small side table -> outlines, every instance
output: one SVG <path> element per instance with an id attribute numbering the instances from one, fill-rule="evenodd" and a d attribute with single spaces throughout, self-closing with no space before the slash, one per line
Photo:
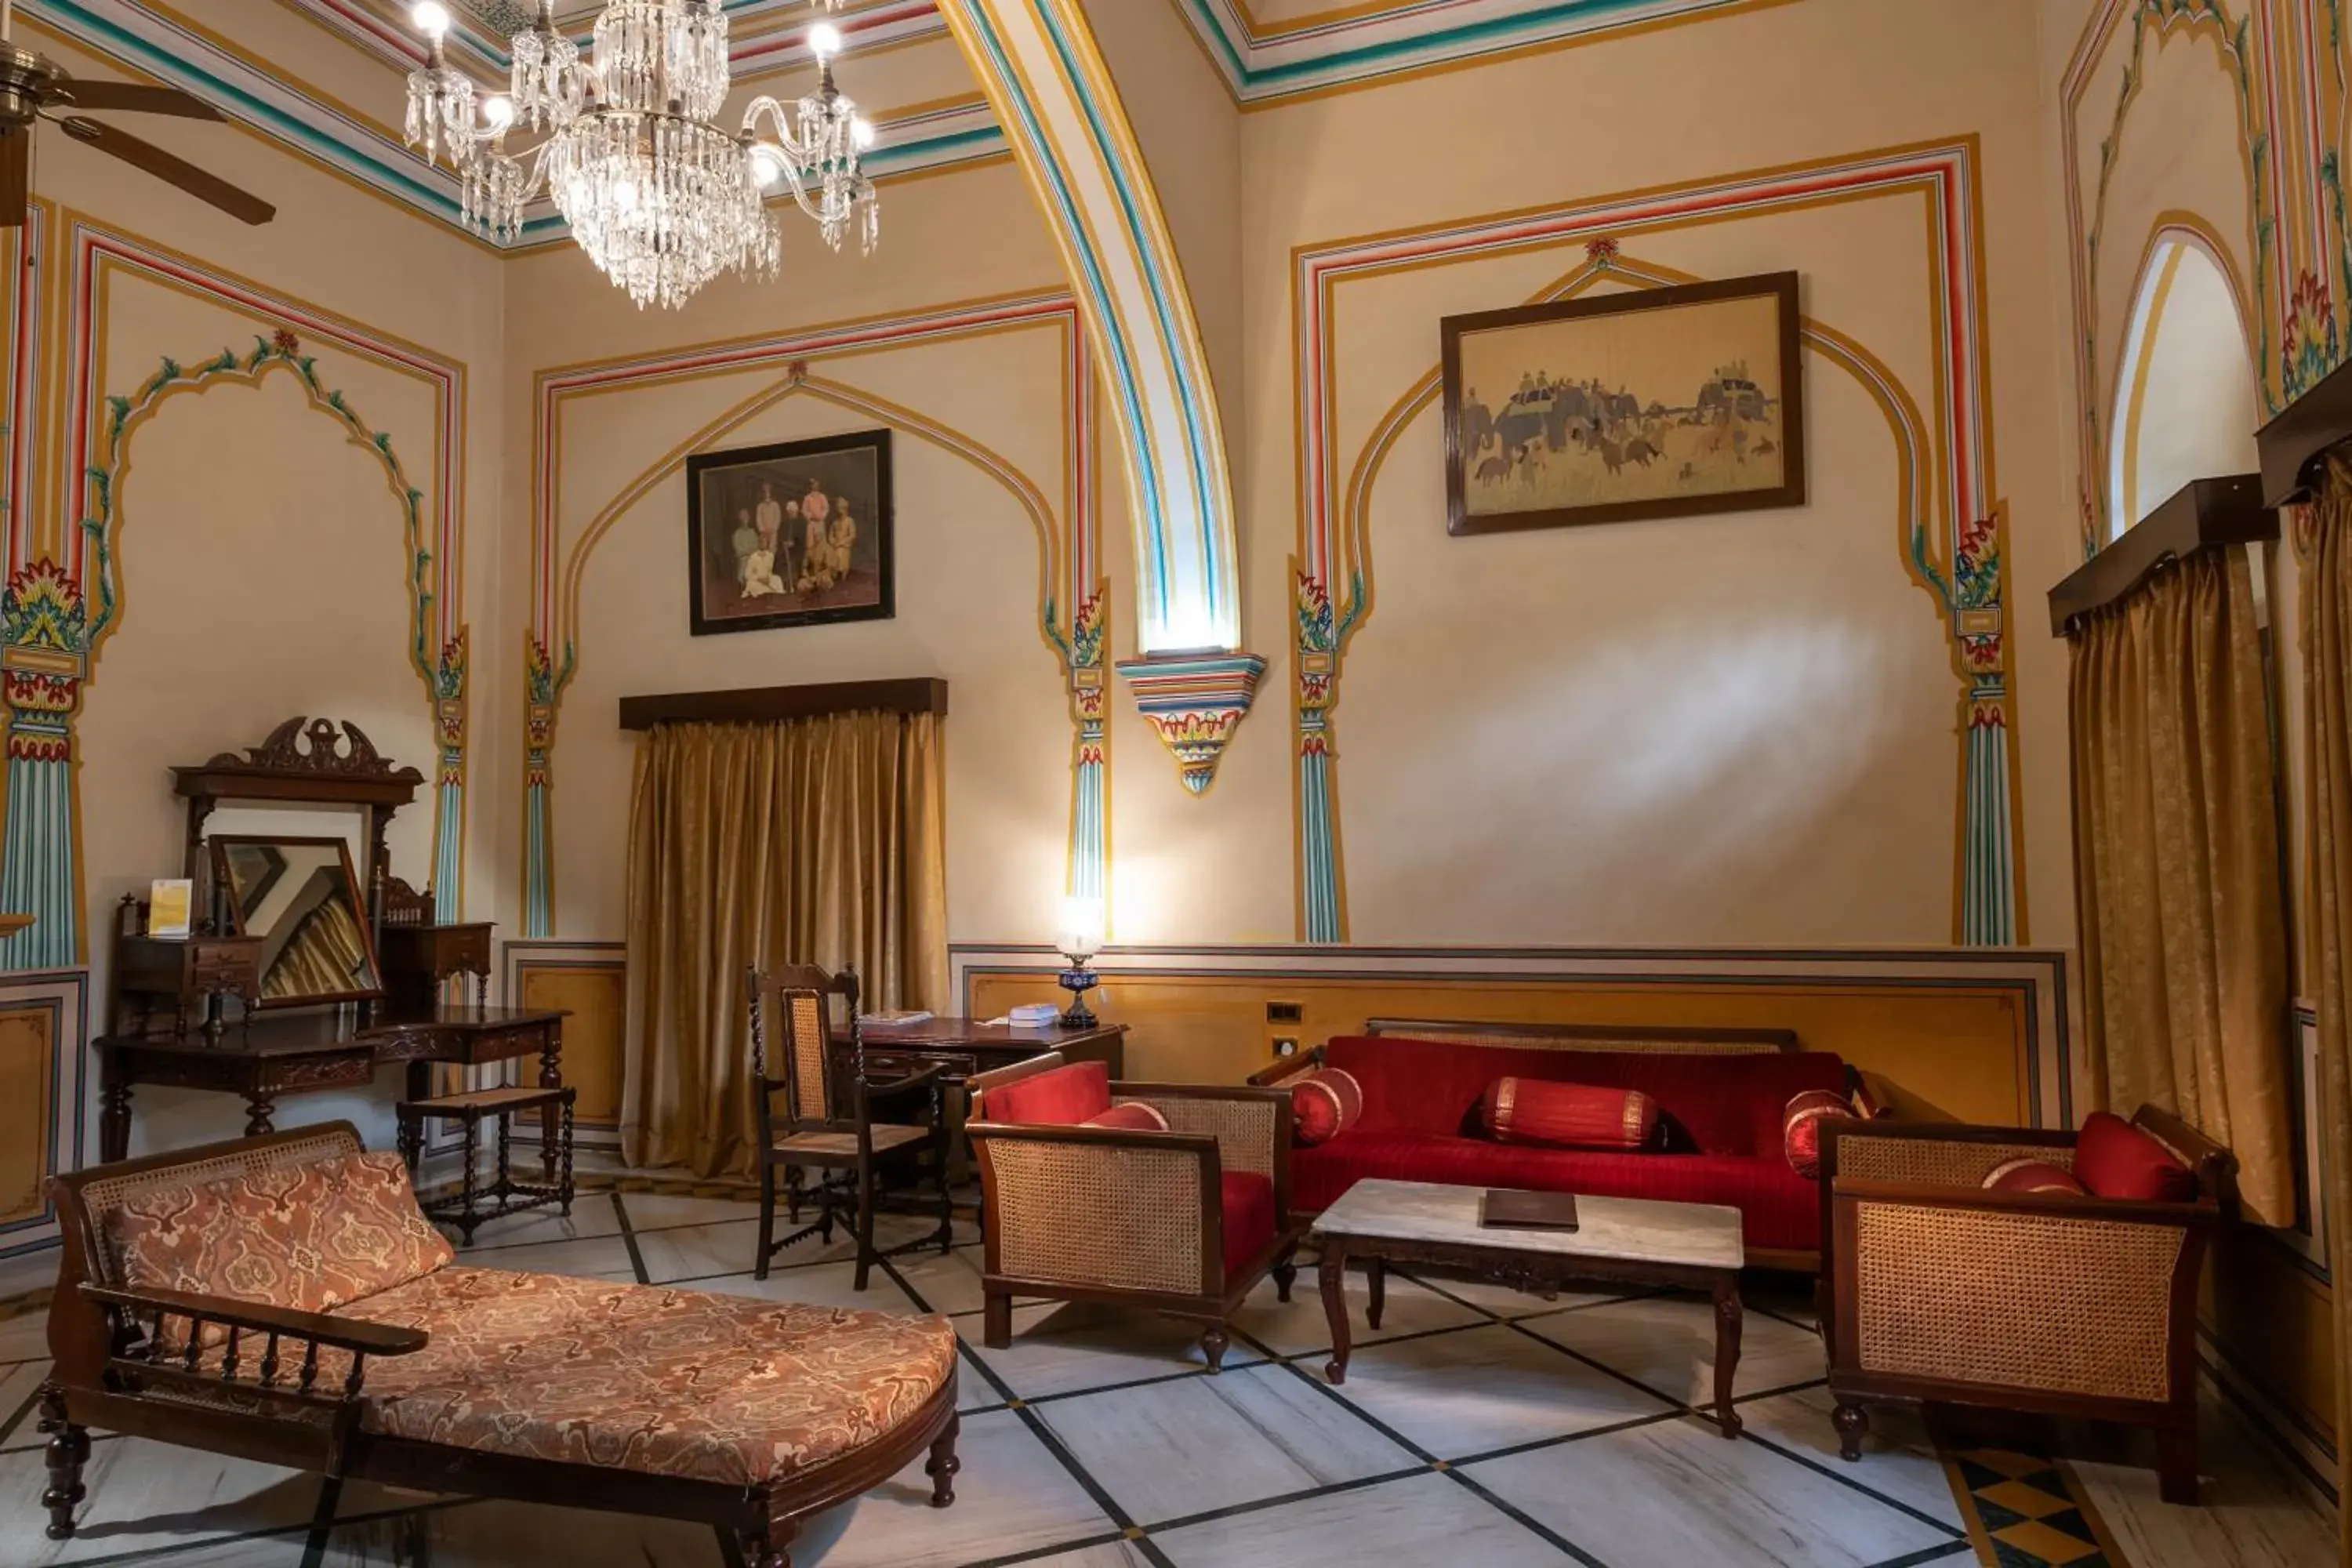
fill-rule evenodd
<path id="1" fill-rule="evenodd" d="M 462 1124 L 464 1138 L 463 1180 L 460 1194 L 420 1202 L 428 1218 L 456 1226 L 465 1246 L 471 1246 L 478 1227 L 494 1218 L 553 1204 L 568 1216 L 575 1194 L 572 1156 L 574 1088 L 507 1087 L 464 1091 L 430 1099 L 401 1101 L 396 1107 L 399 1147 L 414 1179 L 421 1163 L 426 1122 L 454 1121 Z M 538 1183 L 516 1182 L 511 1172 L 511 1119 L 517 1112 L 560 1109 L 560 1128 L 553 1181 Z M 497 1178 L 486 1190 L 479 1185 L 478 1164 L 482 1122 L 494 1121 L 497 1134 Z"/>

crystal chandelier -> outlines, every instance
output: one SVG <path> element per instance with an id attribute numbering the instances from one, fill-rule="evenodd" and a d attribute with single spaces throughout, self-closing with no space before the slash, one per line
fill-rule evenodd
<path id="1" fill-rule="evenodd" d="M 405 139 L 431 163 L 446 151 L 461 184 L 461 215 L 470 226 L 500 243 L 520 237 L 529 205 L 548 194 L 592 261 L 636 303 L 679 307 L 721 270 L 772 279 L 778 268 L 782 237 L 764 198 L 786 188 L 836 251 L 853 223 L 869 253 L 879 233 L 876 193 L 858 163 L 873 130 L 833 81 L 832 61 L 843 44 L 837 28 L 821 22 L 807 38 L 820 67 L 816 90 L 789 109 L 771 96 L 751 100 L 735 133 L 714 122 L 729 93 L 728 22 L 719 0 L 609 0 L 593 25 L 590 58 L 555 26 L 556 0 L 541 0 L 539 18 L 510 39 L 510 90 L 477 102 L 473 79 L 446 63 L 444 42 L 451 16 L 440 0 L 421 0 L 411 18 L 431 43 L 427 64 L 409 75 Z M 543 135 L 528 148 L 509 149 L 509 137 Z"/>

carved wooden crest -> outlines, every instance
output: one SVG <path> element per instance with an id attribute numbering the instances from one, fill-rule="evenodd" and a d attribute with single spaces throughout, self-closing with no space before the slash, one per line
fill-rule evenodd
<path id="1" fill-rule="evenodd" d="M 210 768 L 234 768 L 343 778 L 394 780 L 419 784 L 424 776 L 413 766 L 396 766 L 381 756 L 371 741 L 354 722 L 295 716 L 278 726 L 259 746 L 247 749 L 242 755 L 233 752 L 218 753 L 206 765 Z"/>

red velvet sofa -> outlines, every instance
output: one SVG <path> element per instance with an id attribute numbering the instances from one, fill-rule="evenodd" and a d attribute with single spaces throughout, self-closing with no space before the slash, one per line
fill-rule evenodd
<path id="1" fill-rule="evenodd" d="M 1253 1082 L 1276 1085 L 1319 1064 L 1343 1069 L 1358 1079 L 1364 1103 L 1358 1123 L 1328 1142 L 1291 1152 L 1292 1207 L 1302 1215 L 1320 1212 L 1360 1179 L 1382 1178 L 1730 1205 L 1742 1210 L 1750 1265 L 1819 1271 L 1822 1206 L 1819 1184 L 1796 1173 L 1785 1158 L 1781 1120 L 1790 1099 L 1809 1089 L 1853 1095 L 1858 1088 L 1846 1064 L 1835 1054 L 1790 1050 L 1719 1054 L 1543 1048 L 1379 1037 L 1342 1037 L 1258 1073 Z M 1492 1079 L 1506 1076 L 1639 1089 L 1658 1104 L 1663 1146 L 1637 1152 L 1505 1144 L 1486 1137 L 1480 1123 L 1480 1098 Z"/>

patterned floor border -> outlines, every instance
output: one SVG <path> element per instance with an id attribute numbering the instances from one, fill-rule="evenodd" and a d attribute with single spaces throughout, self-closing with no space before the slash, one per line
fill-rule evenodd
<path id="1" fill-rule="evenodd" d="M 1946 1446 L 1943 1432 L 1931 1421 L 1948 1480 L 1979 1563 L 1987 1568 L 2131 1568 L 2079 1479 L 2064 1459 L 2006 1448 Z"/>

